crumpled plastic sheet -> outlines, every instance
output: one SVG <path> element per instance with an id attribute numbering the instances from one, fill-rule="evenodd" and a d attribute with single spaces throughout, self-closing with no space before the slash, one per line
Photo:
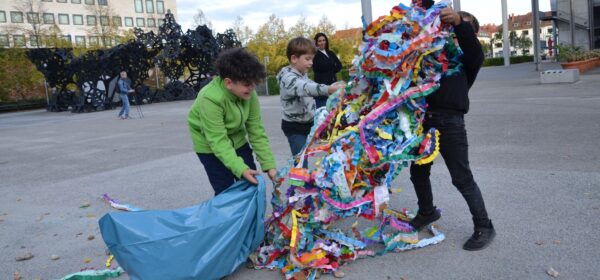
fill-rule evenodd
<path id="1" fill-rule="evenodd" d="M 255 186 L 244 180 L 239 181 L 217 196 L 196 206 L 173 210 L 159 210 L 147 211 L 131 206 L 124 207 L 106 195 L 102 197 L 116 209 L 135 209 L 140 211 L 108 213 L 99 220 L 101 233 L 105 243 L 119 264 L 132 279 L 150 280 L 155 279 L 219 279 L 230 274 L 241 264 L 247 261 L 248 256 L 264 241 L 264 222 L 266 203 L 265 181 L 262 176 L 257 176 L 259 184 Z"/>
<path id="2" fill-rule="evenodd" d="M 87 270 L 71 274 L 60 279 L 62 280 L 103 280 L 111 278 L 116 278 L 122 275 L 124 272 L 122 268 L 119 267 L 115 269 L 97 270 Z"/>
<path id="3" fill-rule="evenodd" d="M 441 9 L 450 6 L 450 0 L 441 0 L 428 10 L 400 5 L 393 8 L 388 16 L 381 17 L 366 27 L 362 45 L 351 70 L 352 78 L 347 87 L 329 97 L 326 108 L 317 109 L 315 122 L 303 151 L 291 159 L 286 167 L 280 169 L 272 197 L 273 214 L 265 220 L 266 234 L 265 242 L 250 257 L 256 268 L 278 269 L 286 279 L 314 279 L 320 271 L 326 273 L 336 271 L 340 266 L 361 257 L 381 255 L 388 252 L 409 250 L 439 243 L 446 237 L 434 227 L 429 228 L 432 237 L 420 239 L 417 231 L 407 223 L 415 214 L 405 209 L 398 211 L 390 209 L 389 203 L 393 180 L 412 162 L 423 164 L 433 161 L 439 150 L 439 132 L 433 128 L 425 132 L 422 125 L 427 107 L 425 97 L 437 91 L 441 77 L 457 73 L 462 66 L 459 59 L 463 52 L 451 40 L 452 26 L 441 23 L 439 16 Z M 376 225 L 359 230 L 358 219 L 348 232 L 333 227 L 335 222 L 350 217 L 367 219 Z M 309 161 L 309 168 L 303 168 L 305 161 Z"/>

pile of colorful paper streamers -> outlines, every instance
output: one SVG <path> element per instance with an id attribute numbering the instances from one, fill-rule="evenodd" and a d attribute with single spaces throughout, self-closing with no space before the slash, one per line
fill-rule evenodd
<path id="1" fill-rule="evenodd" d="M 439 16 L 442 9 L 450 6 L 450 0 L 442 0 L 426 11 L 418 6 L 408 7 L 401 4 L 393 8 L 388 16 L 383 16 L 368 25 L 363 37 L 363 44 L 351 70 L 352 78 L 345 90 L 337 92 L 328 99 L 327 107 L 316 110 L 314 125 L 302 152 L 291 160 L 287 167 L 280 169 L 272 200 L 273 213 L 265 222 L 267 235 L 264 243 L 251 257 L 256 268 L 279 269 L 286 279 L 313 279 L 320 273 L 334 272 L 343 264 L 361 257 L 377 255 L 392 251 L 402 251 L 438 243 L 444 239 L 444 235 L 431 226 L 432 237 L 419 240 L 418 232 L 407 223 L 414 215 L 407 210 L 395 211 L 387 208 L 393 181 L 410 162 L 422 164 L 431 162 L 438 153 L 440 135 L 437 130 L 423 131 L 422 124 L 427 107 L 425 97 L 438 89 L 441 76 L 459 72 L 461 51 L 452 40 L 452 26 L 441 23 Z M 331 227 L 334 222 L 349 217 L 361 217 L 377 224 L 360 231 L 356 222 L 348 232 Z"/>

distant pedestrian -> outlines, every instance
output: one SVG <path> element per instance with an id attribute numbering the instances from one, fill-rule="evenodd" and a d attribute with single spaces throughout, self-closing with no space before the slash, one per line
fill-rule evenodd
<path id="1" fill-rule="evenodd" d="M 280 88 L 280 97 L 282 108 L 282 122 L 281 126 L 284 133 L 288 140 L 292 154 L 295 155 L 301 151 L 306 142 L 312 126 L 315 109 L 315 102 L 312 97 L 322 97 L 326 98 L 331 94 L 345 86 L 341 83 L 336 83 L 332 85 L 320 84 L 313 81 L 308 78 L 307 73 L 313 64 L 313 60 L 316 50 L 314 44 L 308 39 L 301 37 L 293 38 L 288 44 L 287 49 L 287 56 L 290 64 L 281 69 L 277 76 L 277 78 Z"/>
<path id="2" fill-rule="evenodd" d="M 267 173 L 271 180 L 275 180 L 276 172 L 276 165 L 268 138 L 266 134 L 261 116 L 259 100 L 255 88 L 266 76 L 265 68 L 255 56 L 241 48 L 236 48 L 221 52 L 215 63 L 218 74 L 204 87 L 200 91 L 188 114 L 188 124 L 193 144 L 193 148 L 204 167 L 211 185 L 217 195 L 242 178 L 254 184 L 258 183 L 255 176 L 261 173 L 257 170 L 253 154 L 255 152 L 262 171 Z"/>
<path id="3" fill-rule="evenodd" d="M 442 22 L 453 25 L 457 41 L 464 54 L 461 58 L 462 65 L 459 72 L 441 78 L 439 89 L 427 97 L 428 107 L 423 125 L 425 131 L 433 127 L 440 131 L 440 152 L 449 171 L 453 185 L 459 190 L 469 207 L 474 225 L 474 234 L 463 244 L 463 249 L 472 251 L 484 249 L 491 243 L 496 234 L 492 222 L 489 218 L 481 192 L 473 177 L 469 164 L 467 135 L 465 127 L 464 116 L 469 110 L 468 91 L 473 84 L 484 59 L 484 55 L 479 41 L 476 36 L 479 26 L 477 19 L 471 14 L 464 12 L 457 12 L 448 7 L 442 10 L 440 16 Z M 410 223 L 415 229 L 420 229 L 440 218 L 440 214 L 434 205 L 430 177 L 432 163 L 421 165 L 413 163 L 410 169 L 411 178 L 418 200 L 419 209 L 416 216 Z M 424 8 L 430 8 L 433 4 L 432 0 L 422 0 Z"/>
<path id="4" fill-rule="evenodd" d="M 119 96 L 122 102 L 122 108 L 119 113 L 118 118 L 123 120 L 129 118 L 130 105 L 129 102 L 128 94 L 136 91 L 131 88 L 131 81 L 128 77 L 126 71 L 120 71 L 120 78 L 117 83 Z"/>
<path id="5" fill-rule="evenodd" d="M 329 41 L 327 36 L 323 33 L 317 33 L 314 38 L 315 43 L 317 50 L 313 59 L 314 82 L 321 84 L 330 85 L 337 81 L 336 74 L 342 69 L 342 65 L 336 54 L 329 49 Z M 320 97 L 315 97 L 316 107 L 317 109 L 326 105 L 327 97 Z"/>

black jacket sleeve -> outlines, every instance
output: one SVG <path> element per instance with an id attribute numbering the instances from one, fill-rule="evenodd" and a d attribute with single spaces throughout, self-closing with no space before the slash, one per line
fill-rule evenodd
<path id="1" fill-rule="evenodd" d="M 461 49 L 463 50 L 463 57 L 462 61 L 466 71 L 467 80 L 469 88 L 472 86 L 484 60 L 484 56 L 483 51 L 481 45 L 474 32 L 470 23 L 461 20 L 461 23 L 454 27 L 456 36 Z"/>

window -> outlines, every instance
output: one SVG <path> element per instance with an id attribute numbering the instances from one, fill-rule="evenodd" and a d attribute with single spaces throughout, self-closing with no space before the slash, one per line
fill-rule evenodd
<path id="1" fill-rule="evenodd" d="M 83 36 L 75 36 L 75 45 L 77 46 L 81 46 L 85 47 L 85 37 Z"/>
<path id="2" fill-rule="evenodd" d="M 147 26 L 150 27 L 156 27 L 156 23 L 155 19 L 151 18 L 147 19 Z"/>
<path id="3" fill-rule="evenodd" d="M 529 54 L 529 50 L 528 49 L 524 49 L 526 50 L 523 50 L 523 55 L 525 55 Z"/>
<path id="4" fill-rule="evenodd" d="M 142 0 L 135 0 L 135 12 L 138 13 L 143 13 L 143 5 Z"/>
<path id="5" fill-rule="evenodd" d="M 107 16 L 101 16 L 99 17 L 100 21 L 100 25 L 103 26 L 109 26 L 109 17 Z"/>
<path id="6" fill-rule="evenodd" d="M 16 12 L 12 11 L 10 12 L 11 18 L 11 22 L 14 23 L 23 23 L 23 13 L 21 12 Z M 17 36 L 19 35 L 14 35 Z"/>
<path id="7" fill-rule="evenodd" d="M 93 0 L 85 0 L 85 2 L 84 3 L 88 5 L 95 5 L 95 1 Z"/>
<path id="8" fill-rule="evenodd" d="M 156 3 L 156 7 L 157 13 L 162 14 L 166 13 L 165 12 L 164 7 L 164 2 L 162 1 L 157 1 Z"/>
<path id="9" fill-rule="evenodd" d="M 39 37 L 34 35 L 31 35 L 30 38 L 30 46 L 33 47 L 37 47 L 41 44 L 38 44 L 39 41 Z"/>
<path id="10" fill-rule="evenodd" d="M 514 22 L 513 27 L 518 27 L 519 25 L 519 23 L 515 23 Z"/>
<path id="11" fill-rule="evenodd" d="M 112 47 L 113 45 L 112 39 L 108 37 L 103 37 L 103 41 L 106 47 Z"/>
<path id="12" fill-rule="evenodd" d="M 87 25 L 92 26 L 92 25 L 96 25 L 96 23 L 97 25 L 96 16 L 91 15 L 87 15 L 86 18 Z"/>
<path id="13" fill-rule="evenodd" d="M 109 1 L 105 0 L 98 0 L 98 5 L 100 5 L 107 6 L 108 4 L 107 2 Z"/>
<path id="14" fill-rule="evenodd" d="M 164 21 L 164 19 L 158 19 L 158 26 L 161 27 L 159 26 L 163 25 Z"/>
<path id="15" fill-rule="evenodd" d="M 25 36 L 23 35 L 13 35 L 13 40 L 15 48 L 16 47 L 24 47 L 25 45 Z"/>
<path id="16" fill-rule="evenodd" d="M 27 15 L 27 22 L 30 23 L 38 24 L 40 23 L 39 14 L 34 12 L 28 12 Z"/>
<path id="17" fill-rule="evenodd" d="M 149 13 L 154 13 L 154 9 L 153 0 L 146 0 L 146 12 Z"/>
<path id="18" fill-rule="evenodd" d="M 90 36 L 89 39 L 89 44 L 93 46 L 95 46 L 99 45 L 99 38 L 95 36 Z"/>
<path id="19" fill-rule="evenodd" d="M 136 18 L 136 26 L 139 27 L 145 27 L 145 22 L 144 18 Z"/>
<path id="20" fill-rule="evenodd" d="M 73 15 L 73 24 L 76 25 L 83 25 L 83 15 Z"/>
<path id="21" fill-rule="evenodd" d="M 495 46 L 497 48 L 501 48 L 502 47 L 502 43 L 495 43 L 494 47 Z"/>
<path id="22" fill-rule="evenodd" d="M 131 17 L 125 17 L 125 26 L 129 27 L 133 27 L 133 18 Z"/>
<path id="23" fill-rule="evenodd" d="M 6 15 L 5 11 L 0 11 L 0 23 L 5 23 L 6 21 Z"/>
<path id="24" fill-rule="evenodd" d="M 69 23 L 69 15 L 67 14 L 58 14 L 58 20 L 59 24 L 64 25 L 68 25 Z"/>
<path id="25" fill-rule="evenodd" d="M 67 0 L 56 0 L 57 3 L 67 3 Z"/>
<path id="26" fill-rule="evenodd" d="M 528 30 L 525 30 L 523 31 L 522 32 L 523 35 L 528 35 Z"/>
<path id="27" fill-rule="evenodd" d="M 65 35 L 61 37 L 61 38 L 69 43 L 69 44 L 72 43 L 71 38 L 71 36 L 69 35 Z"/>
<path id="28" fill-rule="evenodd" d="M 526 24 L 528 26 L 532 25 L 531 24 L 531 21 L 527 21 Z"/>
<path id="29" fill-rule="evenodd" d="M 114 26 L 118 26 L 118 27 L 122 26 L 122 24 L 121 17 L 115 16 L 112 17 L 113 23 Z"/>
<path id="30" fill-rule="evenodd" d="M 42 0 L 42 2 L 52 2 L 52 0 Z M 57 1 L 58 1 L 59 0 L 57 0 Z"/>
<path id="31" fill-rule="evenodd" d="M 81 4 L 81 0 L 71 0 L 71 3 L 76 4 Z"/>
<path id="32" fill-rule="evenodd" d="M 0 47 L 9 47 L 9 38 L 7 34 L 0 34 Z"/>
<path id="33" fill-rule="evenodd" d="M 44 24 L 54 24 L 55 22 L 54 15 L 51 13 L 45 13 L 44 12 L 43 17 Z"/>

